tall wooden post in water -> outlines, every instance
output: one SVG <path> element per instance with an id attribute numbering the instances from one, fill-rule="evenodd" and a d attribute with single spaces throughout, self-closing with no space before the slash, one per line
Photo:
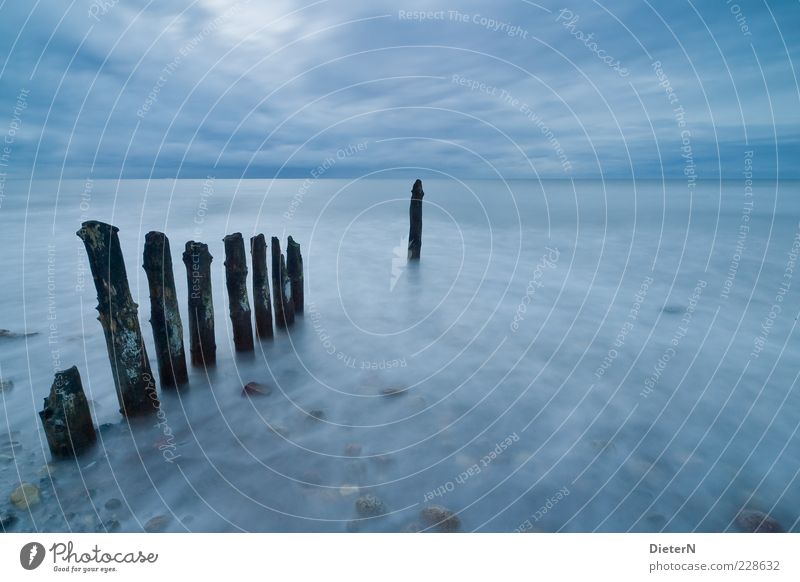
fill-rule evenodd
<path id="1" fill-rule="evenodd" d="M 422 239 L 422 202 L 424 194 L 421 180 L 417 179 L 413 185 L 410 206 L 410 224 L 408 250 L 408 260 L 419 260 L 420 258 Z"/>
<path id="2" fill-rule="evenodd" d="M 271 238 L 273 295 L 275 310 L 275 320 L 277 327 L 286 329 L 294 323 L 294 307 L 291 294 L 290 282 L 287 275 L 285 259 L 283 254 L 281 253 L 280 242 L 276 236 Z"/>
<path id="3" fill-rule="evenodd" d="M 97 221 L 86 221 L 77 233 L 85 244 L 98 298 L 98 318 L 103 328 L 110 360 L 121 413 L 130 416 L 156 412 L 159 406 L 155 385 L 140 328 L 138 316 L 138 306 L 131 298 L 124 261 L 120 246 L 117 227 Z"/>
<path id="4" fill-rule="evenodd" d="M 229 300 L 229 308 L 233 331 L 233 337 L 236 351 L 240 352 L 253 351 L 254 347 L 250 304 L 248 299 L 246 282 L 248 271 L 242 233 L 235 233 L 224 237 L 225 255 L 226 284 Z"/>
<path id="5" fill-rule="evenodd" d="M 288 237 L 286 258 L 287 268 L 287 273 L 290 283 L 292 300 L 295 313 L 303 313 L 304 307 L 304 290 L 303 267 L 303 261 L 300 249 L 300 245 L 290 236 Z"/>
<path id="6" fill-rule="evenodd" d="M 152 231 L 146 235 L 143 257 L 143 267 L 147 275 L 150 293 L 151 313 L 150 321 L 153 332 L 161 385 L 172 387 L 182 385 L 188 382 L 188 375 L 184 348 L 183 331 L 176 292 L 169 240 L 164 233 Z"/>
<path id="7" fill-rule="evenodd" d="M 187 272 L 190 333 L 190 348 L 192 364 L 196 366 L 213 366 L 216 362 L 216 352 L 214 314 L 210 270 L 211 263 L 213 259 L 206 244 L 192 241 L 186 243 L 183 259 Z"/>
<path id="8" fill-rule="evenodd" d="M 259 339 L 269 339 L 273 337 L 272 316 L 272 310 L 269 285 L 267 262 L 267 247 L 265 237 L 262 233 L 250 238 L 253 273 L 253 298 L 256 327 L 256 334 Z"/>

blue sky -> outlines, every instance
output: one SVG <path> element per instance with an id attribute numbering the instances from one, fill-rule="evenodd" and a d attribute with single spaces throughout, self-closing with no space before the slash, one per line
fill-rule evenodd
<path id="1" fill-rule="evenodd" d="M 25 178 L 184 177 L 302 177 L 322 165 L 325 177 L 398 174 L 401 167 L 423 167 L 448 175 L 473 178 L 629 178 L 684 178 L 688 172 L 702 179 L 741 176 L 746 151 L 753 150 L 753 171 L 758 178 L 800 178 L 800 91 L 794 59 L 798 59 L 800 14 L 799 2 L 600 2 L 569 0 L 559 3 L 518 0 L 447 3 L 415 1 L 387 2 L 214 0 L 151 2 L 139 0 L 5 1 L 0 4 L 2 63 L 0 70 L 0 130 L 6 137 L 5 163 L 9 176 Z"/>

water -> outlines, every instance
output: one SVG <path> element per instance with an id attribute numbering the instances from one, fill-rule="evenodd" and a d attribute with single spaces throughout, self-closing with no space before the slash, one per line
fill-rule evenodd
<path id="1" fill-rule="evenodd" d="M 398 531 L 415 528 L 420 508 L 437 503 L 457 512 L 466 531 L 734 531 L 736 514 L 745 507 L 769 513 L 787 529 L 800 532 L 798 346 L 795 333 L 800 282 L 789 261 L 800 218 L 797 182 L 756 182 L 750 213 L 743 181 L 701 182 L 693 193 L 684 182 L 461 182 L 423 175 L 426 190 L 422 261 L 410 267 L 404 260 L 410 186 L 417 175 L 405 180 L 158 181 L 9 183 L 2 208 L 3 292 L 0 296 L 0 327 L 34 336 L 0 340 L 2 377 L 15 385 L 3 392 L 0 426 L 0 511 L 10 509 L 8 496 L 21 480 L 39 485 L 43 502 L 17 515 L 14 531 L 140 531 L 152 517 L 167 516 L 166 531 Z M 116 223 L 151 362 L 156 369 L 141 251 L 146 231 L 163 230 L 170 236 L 182 312 L 186 320 L 186 277 L 180 254 L 186 240 L 201 240 L 211 247 L 219 365 L 212 370 L 192 369 L 190 387 L 180 391 L 159 389 L 164 417 L 127 421 L 120 416 L 84 250 L 75 232 L 86 218 Z M 257 346 L 253 356 L 233 355 L 224 282 L 222 237 L 234 231 L 293 237 L 303 245 L 307 311 L 293 329 Z M 51 462 L 37 414 L 57 369 L 78 365 L 97 425 L 104 425 L 97 446 L 77 461 Z M 377 519 L 359 519 L 354 500 L 368 492 L 380 497 L 390 514 Z M 242 398 L 241 386 L 252 380 L 273 386 L 269 397 Z M 386 388 L 405 389 L 399 396 L 382 396 Z"/>

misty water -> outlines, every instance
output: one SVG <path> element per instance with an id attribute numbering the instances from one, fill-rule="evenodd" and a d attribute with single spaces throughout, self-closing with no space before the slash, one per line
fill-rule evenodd
<path id="1" fill-rule="evenodd" d="M 182 180 L 7 183 L 3 202 L 1 328 L 29 336 L 0 338 L 0 374 L 8 385 L 0 394 L 0 510 L 16 514 L 13 531 L 139 531 L 155 517 L 166 531 L 402 531 L 419 529 L 419 510 L 435 503 L 458 513 L 464 531 L 736 531 L 736 516 L 745 507 L 770 514 L 787 530 L 800 531 L 800 394 L 797 389 L 800 355 L 796 332 L 800 286 L 792 258 L 798 249 L 798 182 L 756 182 L 748 199 L 744 181 L 702 182 L 559 181 L 470 181 L 410 173 L 404 180 Z M 141 251 L 148 230 L 165 231 L 170 239 L 185 333 L 188 342 L 183 244 L 192 239 L 210 244 L 218 349 L 215 369 L 191 368 L 190 385 L 180 391 L 158 388 L 164 415 L 128 421 L 120 415 L 85 251 L 75 232 L 87 218 L 116 224 L 153 371 L 157 370 Z M 257 342 L 254 355 L 233 354 L 224 277 L 222 237 L 237 232 L 296 238 L 304 255 L 306 310 L 289 332 L 277 331 L 273 341 Z M 38 416 L 56 370 L 78 365 L 99 432 L 97 445 L 77 460 L 52 462 Z M 419 176 L 425 187 L 422 261 L 410 266 L 405 261 L 410 187 Z M 38 485 L 43 500 L 26 511 L 13 508 L 8 496 L 22 481 Z M 356 510 L 356 498 L 371 493 L 384 502 L 387 515 L 363 519 Z M 269 396 L 242 397 L 242 385 L 253 380 L 273 388 Z"/>

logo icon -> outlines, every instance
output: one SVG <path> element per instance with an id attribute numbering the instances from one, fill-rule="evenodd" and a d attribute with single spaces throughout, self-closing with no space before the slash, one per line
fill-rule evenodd
<path id="1" fill-rule="evenodd" d="M 44 546 L 37 542 L 30 542 L 23 546 L 20 552 L 20 562 L 23 568 L 27 570 L 33 570 L 39 567 L 44 560 L 46 552 Z"/>

